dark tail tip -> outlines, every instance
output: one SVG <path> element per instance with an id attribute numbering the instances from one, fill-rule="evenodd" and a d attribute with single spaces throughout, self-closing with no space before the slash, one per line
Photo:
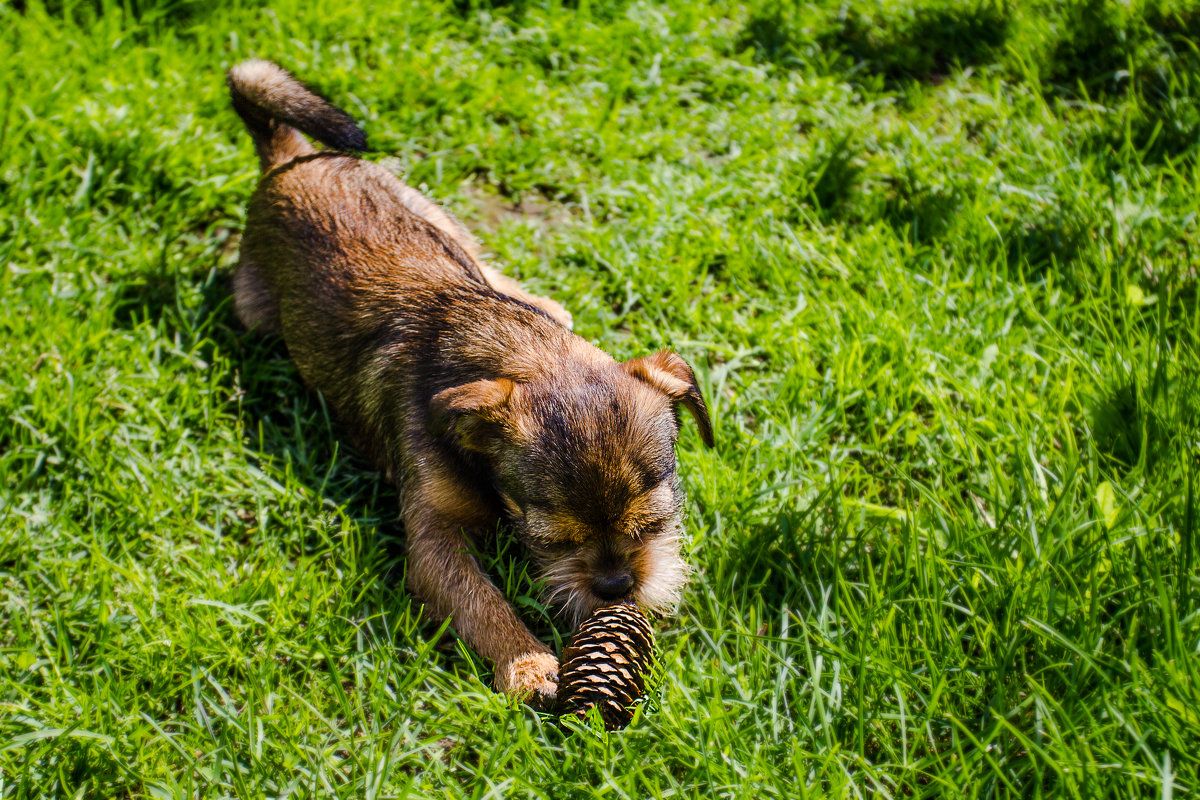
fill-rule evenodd
<path id="1" fill-rule="evenodd" d="M 368 149 L 368 144 L 365 134 L 349 116 L 342 113 L 343 119 L 331 119 L 321 133 L 321 140 L 326 144 L 334 149 L 350 151 L 362 151 Z"/>

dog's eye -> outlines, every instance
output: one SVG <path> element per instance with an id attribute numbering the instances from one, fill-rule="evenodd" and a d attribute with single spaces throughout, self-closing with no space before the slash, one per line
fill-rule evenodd
<path id="1" fill-rule="evenodd" d="M 657 520 L 641 526 L 641 527 L 633 532 L 633 537 L 640 540 L 641 539 L 653 537 L 663 533 L 667 525 L 667 520 Z"/>
<path id="2" fill-rule="evenodd" d="M 540 541 L 551 545 L 567 547 L 579 544 L 586 540 L 587 532 L 571 515 L 530 506 L 527 511 L 526 519 L 531 533 Z"/>
<path id="3" fill-rule="evenodd" d="M 543 563 L 552 563 L 567 560 L 579 552 L 578 545 L 569 541 L 540 539 L 526 542 L 530 554 L 537 560 Z"/>

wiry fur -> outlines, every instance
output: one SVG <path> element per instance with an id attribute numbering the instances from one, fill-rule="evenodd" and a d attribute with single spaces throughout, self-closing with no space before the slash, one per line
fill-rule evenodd
<path id="1" fill-rule="evenodd" d="M 282 334 L 304 380 L 321 393 L 368 453 L 397 482 L 409 544 L 408 584 L 435 619 L 450 617 L 459 635 L 496 666 L 497 688 L 543 700 L 553 697 L 558 670 L 555 656 L 527 630 L 469 553 L 468 535 L 493 529 L 499 516 L 506 516 L 544 570 L 551 597 L 575 623 L 614 596 L 625 595 L 653 611 L 673 608 L 688 569 L 679 555 L 682 498 L 673 455 L 680 406 L 695 416 L 705 442 L 713 443 L 707 410 L 690 367 L 669 351 L 621 364 L 570 331 L 571 318 L 556 302 L 526 293 L 517 283 L 479 262 L 477 243 L 451 216 L 382 167 L 341 152 L 315 150 L 296 130 L 341 150 L 362 148 L 366 139 L 348 117 L 269 62 L 251 62 L 232 69 L 228 79 L 235 107 L 254 137 L 264 174 L 250 204 L 234 286 L 236 312 L 247 327 Z"/>

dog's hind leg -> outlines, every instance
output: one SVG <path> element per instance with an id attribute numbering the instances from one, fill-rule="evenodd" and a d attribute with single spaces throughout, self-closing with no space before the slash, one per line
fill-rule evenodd
<path id="1" fill-rule="evenodd" d="M 235 311 L 238 318 L 245 328 L 260 333 L 279 333 L 281 329 L 278 307 L 257 265 L 243 253 L 233 276 L 233 291 Z"/>

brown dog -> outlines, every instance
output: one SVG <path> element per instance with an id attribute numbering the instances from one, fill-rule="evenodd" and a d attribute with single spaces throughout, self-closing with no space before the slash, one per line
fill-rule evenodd
<path id="1" fill-rule="evenodd" d="M 713 445 L 708 412 L 692 370 L 678 355 L 665 351 L 621 364 L 570 331 L 572 318 L 555 302 L 528 294 L 516 283 L 481 263 L 475 241 L 444 211 L 382 167 L 339 151 L 365 149 L 365 137 L 351 119 L 270 62 L 250 61 L 229 71 L 233 103 L 253 137 L 264 174 L 250 204 L 234 285 L 236 312 L 246 327 L 282 335 L 305 383 L 321 392 L 361 445 L 398 485 L 407 534 L 409 587 L 436 620 L 450 619 L 459 636 L 495 665 L 496 688 L 543 704 L 555 695 L 558 663 L 552 652 L 529 632 L 471 555 L 469 536 L 491 531 L 504 515 L 542 568 L 552 601 L 576 625 L 597 607 L 625 597 L 654 612 L 672 609 L 688 571 L 679 554 L 682 496 L 673 455 L 681 405 L 695 417 L 705 443 Z M 336 149 L 317 152 L 300 132 Z"/>

